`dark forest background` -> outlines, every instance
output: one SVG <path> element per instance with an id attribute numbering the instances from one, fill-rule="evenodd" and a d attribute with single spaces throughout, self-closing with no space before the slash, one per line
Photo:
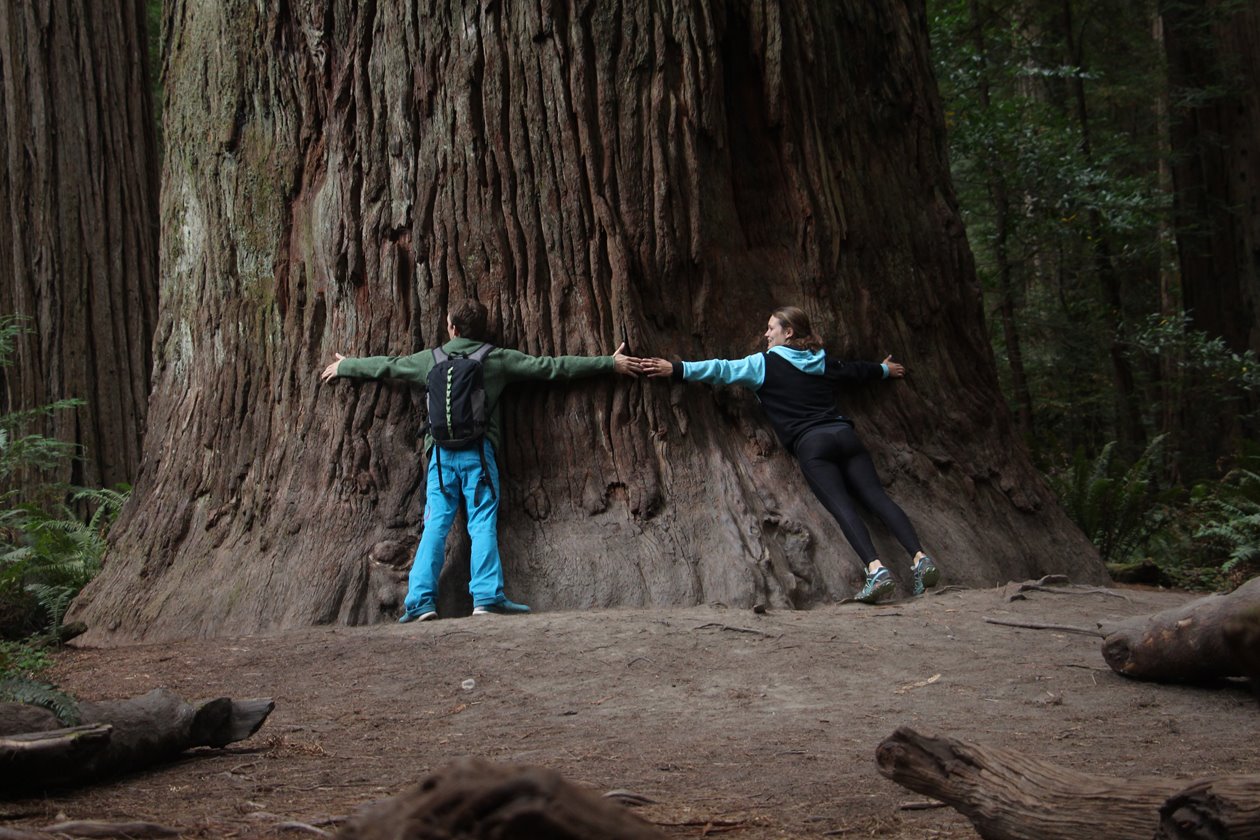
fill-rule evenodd
<path id="1" fill-rule="evenodd" d="M 986 315 L 1008 402 L 1042 470 L 1048 474 L 1069 512 L 1119 575 L 1212 587 L 1255 574 L 1260 548 L 1256 434 L 1260 336 L 1260 208 L 1257 203 L 1259 17 L 1254 4 L 1243 2 L 1119 2 L 929 1 L 933 55 L 947 111 L 952 172 L 986 298 Z"/>

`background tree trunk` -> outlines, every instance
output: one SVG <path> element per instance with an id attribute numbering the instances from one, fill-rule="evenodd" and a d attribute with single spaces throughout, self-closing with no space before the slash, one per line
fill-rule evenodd
<path id="1" fill-rule="evenodd" d="M 85 406 L 58 414 L 33 432 L 82 445 L 85 459 L 66 466 L 56 478 L 91 487 L 134 481 L 139 466 L 150 381 L 152 337 L 157 308 L 157 148 L 148 71 L 143 0 L 17 0 L 0 4 L 0 212 L 9 228 L 0 238 L 0 314 L 27 316 L 31 332 L 19 338 L 13 366 L 0 373 L 0 411 L 29 409 L 71 396 L 85 400 Z"/>
<path id="2" fill-rule="evenodd" d="M 1220 337 L 1233 352 L 1260 351 L 1260 10 L 1250 3 L 1224 5 L 1216 0 L 1166 3 L 1163 11 L 1165 42 L 1174 107 L 1171 116 L 1175 220 L 1184 305 L 1191 314 L 1193 327 L 1213 338 Z M 1194 444 L 1210 460 L 1228 450 L 1239 431 L 1238 416 L 1256 408 L 1254 397 L 1249 405 L 1216 404 L 1187 408 L 1191 415 L 1184 427 L 1203 430 Z"/>
<path id="3" fill-rule="evenodd" d="M 774 304 L 800 302 L 839 351 L 872 360 L 891 352 L 910 366 L 911 378 L 845 398 L 886 480 L 952 581 L 977 585 L 1062 572 L 1084 582 L 1105 578 L 1095 552 L 1054 503 L 1012 430 L 983 328 L 980 295 L 945 164 L 943 123 L 928 60 L 924 9 L 919 3 L 581 2 L 508 3 L 299 1 L 265 8 L 243 0 L 169 3 L 163 207 L 163 301 L 156 342 L 155 390 L 142 479 L 117 528 L 106 568 L 70 612 L 90 625 L 87 641 L 253 631 L 282 625 L 393 620 L 424 497 L 417 398 L 395 384 L 319 386 L 316 373 L 334 353 L 409 353 L 440 341 L 447 302 L 471 294 L 488 305 L 499 342 L 533 353 L 609 353 L 624 336 L 636 353 L 725 358 L 750 353 Z M 708 602 L 805 607 L 850 594 L 861 579 L 859 563 L 746 393 L 607 379 L 560 387 L 517 388 L 507 403 L 501 531 L 509 596 L 543 609 Z M 876 540 L 904 583 L 909 573 L 900 549 L 882 532 Z"/>

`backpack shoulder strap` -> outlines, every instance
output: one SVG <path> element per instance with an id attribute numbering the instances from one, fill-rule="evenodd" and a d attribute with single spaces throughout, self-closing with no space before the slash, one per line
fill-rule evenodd
<path id="1" fill-rule="evenodd" d="M 448 354 L 439 346 L 439 347 L 433 349 L 435 364 L 440 364 L 449 358 Z"/>
<path id="2" fill-rule="evenodd" d="M 478 349 L 467 357 L 480 363 L 484 361 L 485 357 L 494 349 L 494 345 L 487 343 L 483 343 Z"/>

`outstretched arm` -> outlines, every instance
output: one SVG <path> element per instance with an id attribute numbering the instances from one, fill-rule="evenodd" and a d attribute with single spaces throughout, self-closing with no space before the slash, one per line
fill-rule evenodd
<path id="1" fill-rule="evenodd" d="M 611 356 L 532 356 L 516 350 L 501 348 L 495 351 L 495 356 L 503 366 L 504 374 L 508 382 L 523 380 L 564 380 L 592 376 L 610 372 L 615 372 L 626 375 L 635 375 L 639 373 L 642 360 L 626 355 L 624 341 Z"/>
<path id="2" fill-rule="evenodd" d="M 678 380 L 703 382 L 712 385 L 738 385 L 758 390 L 765 380 L 765 354 L 757 353 L 739 360 L 723 360 L 719 359 L 695 362 L 680 362 L 674 363 L 659 358 L 642 360 L 646 363 L 645 371 L 649 376 L 656 377 L 670 376 Z"/>
<path id="3" fill-rule="evenodd" d="M 334 361 L 325 368 L 320 375 L 321 381 L 328 382 L 335 378 L 352 378 L 381 380 L 390 379 L 423 385 L 433 363 L 432 351 L 423 351 L 419 353 L 403 356 L 347 357 L 339 353 L 334 353 Z"/>

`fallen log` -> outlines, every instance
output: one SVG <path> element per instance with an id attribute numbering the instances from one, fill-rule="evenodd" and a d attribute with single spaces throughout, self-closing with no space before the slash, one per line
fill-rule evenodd
<path id="1" fill-rule="evenodd" d="M 425 780 L 394 797 L 364 806 L 336 835 L 341 840 L 440 840 L 456 837 L 471 840 L 512 837 L 546 837 L 567 840 L 661 840 L 663 833 L 619 805 L 571 783 L 547 768 L 496 764 L 475 758 L 461 758 L 437 770 Z"/>
<path id="2" fill-rule="evenodd" d="M 1241 793 L 1241 806 L 1228 813 L 1235 831 L 1217 835 L 1167 835 L 1171 837 L 1260 837 L 1260 813 L 1254 793 L 1260 776 L 1236 776 L 1193 780 L 1157 777 L 1118 779 L 1073 771 L 1005 749 L 980 746 L 944 737 L 929 737 L 903 726 L 879 745 L 876 756 L 879 773 L 905 787 L 945 802 L 967 817 L 985 840 L 1077 840 L 1082 837 L 1099 837 L 1111 840 L 1151 840 L 1161 824 L 1161 807 L 1179 794 L 1206 785 L 1213 789 Z"/>
<path id="3" fill-rule="evenodd" d="M 1103 657 L 1113 670 L 1128 677 L 1157 681 L 1208 682 L 1241 675 L 1260 681 L 1260 656 L 1254 642 L 1260 638 L 1260 578 L 1255 578 L 1227 595 L 1210 595 L 1150 616 L 1139 617 L 1108 627 L 1102 648 Z"/>
<path id="4" fill-rule="evenodd" d="M 1235 840 L 1260 840 L 1260 776 L 1241 776 L 1198 782 L 1170 797 L 1160 809 L 1160 824 L 1155 840 L 1215 840 L 1220 837 Z"/>
<path id="5" fill-rule="evenodd" d="M 82 726 L 66 728 L 47 710 L 23 704 L 0 703 L 0 795 L 71 786 L 100 778 L 111 777 L 169 759 L 188 749 L 201 746 L 219 747 L 248 737 L 259 729 L 275 705 L 268 699 L 236 701 L 223 697 L 191 705 L 167 689 L 158 689 L 127 700 L 78 703 Z"/>

